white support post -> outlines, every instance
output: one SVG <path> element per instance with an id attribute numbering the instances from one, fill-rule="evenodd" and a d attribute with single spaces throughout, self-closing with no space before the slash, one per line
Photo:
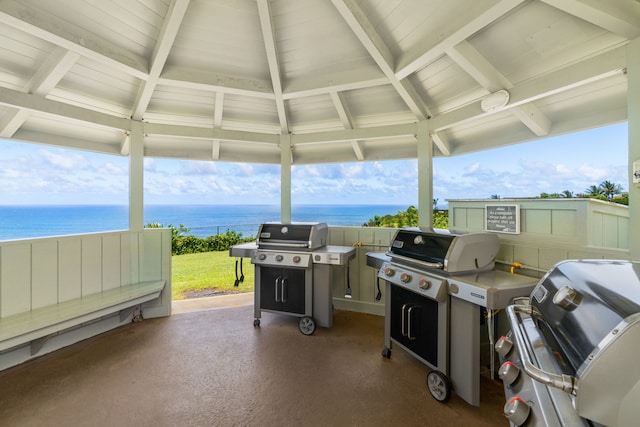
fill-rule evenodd
<path id="1" fill-rule="evenodd" d="M 637 38 L 627 45 L 628 110 L 627 118 L 628 118 L 629 187 L 629 254 L 631 259 L 640 259 L 640 184 L 633 184 L 633 161 L 640 161 L 640 38 Z"/>
<path id="2" fill-rule="evenodd" d="M 292 159 L 291 134 L 282 134 L 281 137 L 280 147 L 281 153 L 281 222 L 286 223 L 291 223 L 291 171 Z"/>
<path id="3" fill-rule="evenodd" d="M 132 120 L 131 127 L 129 161 L 129 229 L 132 231 L 142 231 L 144 227 L 144 187 L 143 182 L 144 160 L 144 144 L 143 146 L 144 134 L 143 123 Z"/>
<path id="4" fill-rule="evenodd" d="M 417 145 L 418 167 L 418 210 L 419 214 L 418 223 L 419 227 L 433 228 L 433 167 L 432 163 L 433 153 L 433 146 L 429 130 L 429 122 L 425 120 L 417 123 Z"/>

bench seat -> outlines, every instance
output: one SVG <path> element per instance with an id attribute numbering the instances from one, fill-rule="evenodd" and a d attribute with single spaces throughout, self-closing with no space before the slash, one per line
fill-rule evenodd
<path id="1" fill-rule="evenodd" d="M 46 339 L 51 335 L 64 330 L 143 303 L 158 298 L 165 285 L 165 280 L 130 284 L 98 293 L 47 306 L 26 312 L 0 318 L 0 352 L 27 343 L 31 342 L 32 347 L 31 351 L 32 355 L 37 353 Z"/>

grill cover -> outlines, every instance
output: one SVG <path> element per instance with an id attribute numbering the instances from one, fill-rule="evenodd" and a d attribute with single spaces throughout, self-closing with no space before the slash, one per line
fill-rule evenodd
<path id="1" fill-rule="evenodd" d="M 257 242 L 258 248 L 264 249 L 275 248 L 292 248 L 304 250 L 313 250 L 325 246 L 327 241 L 328 231 L 328 227 L 326 223 L 262 223 L 258 231 Z"/>
<path id="2" fill-rule="evenodd" d="M 578 369 L 604 338 L 624 320 L 636 313 L 640 313 L 640 263 L 616 260 L 570 260 L 559 263 L 543 277 L 531 294 L 531 303 L 541 315 L 537 316 L 538 327 L 543 331 L 550 346 L 564 355 L 569 369 L 568 374 L 575 375 Z"/>
<path id="3" fill-rule="evenodd" d="M 389 254 L 394 261 L 411 263 L 416 261 L 421 267 L 437 268 L 449 273 L 459 273 L 483 271 L 493 269 L 495 265 L 495 258 L 499 249 L 499 239 L 495 234 L 487 233 L 456 234 L 431 230 L 425 230 L 418 228 L 404 228 L 398 230 L 390 246 Z"/>

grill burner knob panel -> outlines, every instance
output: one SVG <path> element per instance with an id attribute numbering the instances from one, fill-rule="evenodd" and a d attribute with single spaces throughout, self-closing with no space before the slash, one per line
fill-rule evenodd
<path id="1" fill-rule="evenodd" d="M 518 378 L 520 373 L 520 370 L 517 365 L 510 361 L 506 361 L 506 362 L 502 364 L 498 372 L 499 378 L 509 386 L 513 385 Z"/>
<path id="2" fill-rule="evenodd" d="M 509 354 L 513 347 L 513 343 L 508 337 L 504 336 L 503 336 L 496 342 L 495 346 L 495 350 L 500 356 L 504 358 L 505 357 Z"/>
<path id="3" fill-rule="evenodd" d="M 279 262 L 283 261 L 284 258 L 283 255 L 277 254 L 279 255 L 276 255 L 275 259 L 278 263 Z"/>
<path id="4" fill-rule="evenodd" d="M 392 277 L 395 273 L 395 270 L 390 267 L 386 267 L 384 270 L 384 274 L 388 277 Z"/>
<path id="5" fill-rule="evenodd" d="M 431 288 L 432 284 L 431 282 L 423 278 L 418 282 L 418 284 L 419 288 L 423 290 L 427 290 Z"/>
<path id="6" fill-rule="evenodd" d="M 512 398 L 505 404 L 504 409 L 504 414 L 514 425 L 519 426 L 523 425 L 526 421 L 530 413 L 531 407 L 521 398 L 517 396 Z"/>
<path id="7" fill-rule="evenodd" d="M 293 262 L 297 264 L 298 263 L 300 263 L 301 259 L 301 257 L 297 255 L 293 257 Z"/>
<path id="8" fill-rule="evenodd" d="M 405 283 L 409 283 L 410 282 L 412 277 L 408 274 L 404 272 L 400 275 L 400 278 L 401 282 Z"/>
<path id="9" fill-rule="evenodd" d="M 267 255 L 263 253 L 261 253 L 258 255 L 258 259 L 263 261 L 264 260 L 267 258 Z"/>

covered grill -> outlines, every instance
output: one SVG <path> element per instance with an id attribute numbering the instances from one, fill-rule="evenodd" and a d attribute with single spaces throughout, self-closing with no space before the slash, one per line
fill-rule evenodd
<path id="1" fill-rule="evenodd" d="M 453 388 L 460 397 L 472 405 L 479 405 L 480 355 L 480 329 L 481 309 L 491 313 L 505 307 L 513 297 L 527 295 L 536 283 L 534 279 L 494 270 L 496 257 L 500 247 L 498 237 L 491 233 L 456 234 L 440 231 L 411 228 L 397 230 L 387 253 L 367 253 L 367 264 L 379 269 L 378 277 L 385 280 L 385 345 L 383 356 L 390 357 L 392 344 L 398 345 L 431 368 L 426 380 L 432 397 L 442 402 L 447 401 Z M 490 322 L 490 337 L 495 326 Z"/>
<path id="2" fill-rule="evenodd" d="M 259 326 L 262 310 L 300 317 L 299 328 L 303 334 L 310 335 L 315 331 L 316 326 L 331 327 L 333 323 L 332 300 L 331 266 L 346 266 L 355 255 L 355 249 L 351 247 L 335 246 L 327 245 L 328 227 L 325 223 L 265 223 L 259 226 L 256 242 L 247 243 L 233 246 L 230 250 L 230 256 L 250 258 L 255 267 L 254 326 Z"/>
<path id="3" fill-rule="evenodd" d="M 507 308 L 512 331 L 497 342 L 496 348 L 503 361 L 500 371 L 507 399 L 505 414 L 513 425 L 541 426 L 568 425 L 594 425 L 623 426 L 636 425 L 640 416 L 640 307 L 640 263 L 616 260 L 570 260 L 559 263 L 542 278 L 529 297 Z"/>

